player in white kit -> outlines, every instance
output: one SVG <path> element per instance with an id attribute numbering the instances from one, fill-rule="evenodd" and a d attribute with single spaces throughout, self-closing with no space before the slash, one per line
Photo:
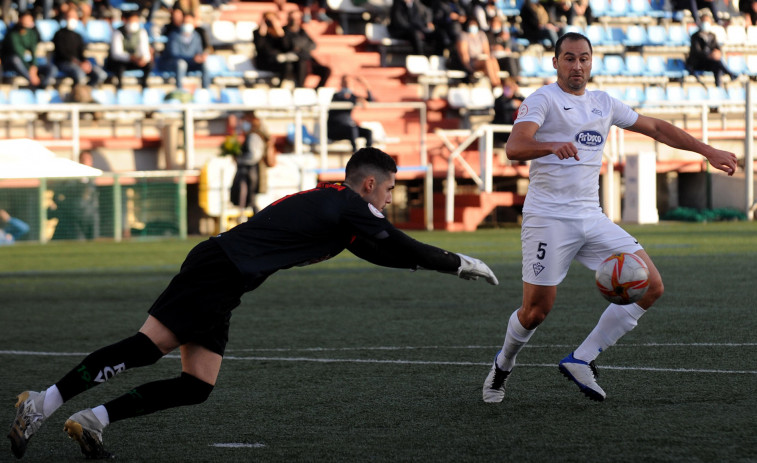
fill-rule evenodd
<path id="1" fill-rule="evenodd" d="M 523 293 L 522 306 L 510 316 L 503 348 L 497 354 L 483 387 L 483 401 L 500 402 L 504 399 L 506 383 L 515 364 L 516 356 L 551 310 L 556 297 L 557 285 L 561 283 L 574 259 L 591 269 L 614 252 L 633 252 L 645 261 L 651 273 L 648 292 L 636 303 L 625 305 L 609 304 L 594 329 L 577 349 L 559 362 L 559 371 L 578 385 L 581 392 L 593 400 L 602 401 L 607 396 L 596 381 L 597 372 L 594 362 L 598 355 L 635 327 L 639 318 L 663 293 L 662 279 L 651 259 L 636 240 L 603 213 L 599 204 L 598 192 L 602 153 L 611 125 L 643 134 L 674 148 L 696 152 L 705 157 L 713 167 L 732 175 L 736 169 L 736 154 L 708 146 L 666 121 L 638 114 L 625 104 L 602 91 L 586 91 L 592 64 L 592 48 L 588 39 L 579 33 L 566 33 L 556 44 L 553 65 L 557 72 L 557 82 L 540 88 L 522 103 L 506 147 L 508 159 L 519 161 L 530 160 L 530 183 L 523 210 L 522 237 L 522 265 Z"/>

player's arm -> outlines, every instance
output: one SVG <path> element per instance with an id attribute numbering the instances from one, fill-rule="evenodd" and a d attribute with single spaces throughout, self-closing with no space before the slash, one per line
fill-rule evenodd
<path id="1" fill-rule="evenodd" d="M 737 159 L 734 153 L 714 148 L 698 140 L 681 129 L 666 121 L 648 116 L 639 115 L 637 122 L 626 129 L 646 135 L 660 142 L 677 149 L 692 151 L 700 154 L 707 159 L 714 168 L 724 171 L 729 175 L 733 175 L 737 166 Z"/>
<path id="2" fill-rule="evenodd" d="M 534 138 L 539 126 L 536 122 L 524 121 L 515 124 L 506 145 L 506 154 L 509 159 L 515 161 L 526 161 L 554 154 L 561 159 L 574 158 L 579 161 L 577 154 L 578 150 L 572 142 L 539 142 Z"/>
<path id="3" fill-rule="evenodd" d="M 348 247 L 351 252 L 361 258 L 377 265 L 396 268 L 421 269 L 435 270 L 440 272 L 454 274 L 464 279 L 477 279 L 482 276 L 491 284 L 495 285 L 499 283 L 493 272 L 480 260 L 460 254 L 450 252 L 415 240 L 399 230 L 393 227 L 371 238 L 358 236 Z"/>

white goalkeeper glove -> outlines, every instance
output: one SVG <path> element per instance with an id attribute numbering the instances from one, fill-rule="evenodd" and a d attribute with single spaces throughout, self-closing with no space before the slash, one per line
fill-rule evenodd
<path id="1" fill-rule="evenodd" d="M 457 274 L 460 278 L 468 280 L 476 280 L 480 277 L 483 277 L 490 285 L 498 285 L 498 280 L 492 270 L 481 260 L 457 253 L 461 260 L 461 264 L 457 271 Z"/>

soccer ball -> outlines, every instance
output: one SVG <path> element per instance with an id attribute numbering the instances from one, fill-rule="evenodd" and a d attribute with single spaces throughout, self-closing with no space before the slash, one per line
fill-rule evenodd
<path id="1" fill-rule="evenodd" d="M 617 253 L 604 260 L 597 268 L 595 276 L 596 284 L 602 296 L 610 302 L 621 305 L 631 304 L 641 299 L 648 289 L 649 283 L 649 272 L 648 268 L 642 259 L 634 254 L 626 253 Z"/>

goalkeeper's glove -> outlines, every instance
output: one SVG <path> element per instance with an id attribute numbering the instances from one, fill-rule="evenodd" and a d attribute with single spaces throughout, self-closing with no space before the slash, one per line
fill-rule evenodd
<path id="1" fill-rule="evenodd" d="M 492 270 L 481 260 L 457 253 L 461 260 L 461 264 L 457 271 L 457 274 L 460 278 L 468 280 L 476 280 L 480 277 L 484 277 L 489 284 L 494 285 L 498 285 L 498 280 Z"/>

